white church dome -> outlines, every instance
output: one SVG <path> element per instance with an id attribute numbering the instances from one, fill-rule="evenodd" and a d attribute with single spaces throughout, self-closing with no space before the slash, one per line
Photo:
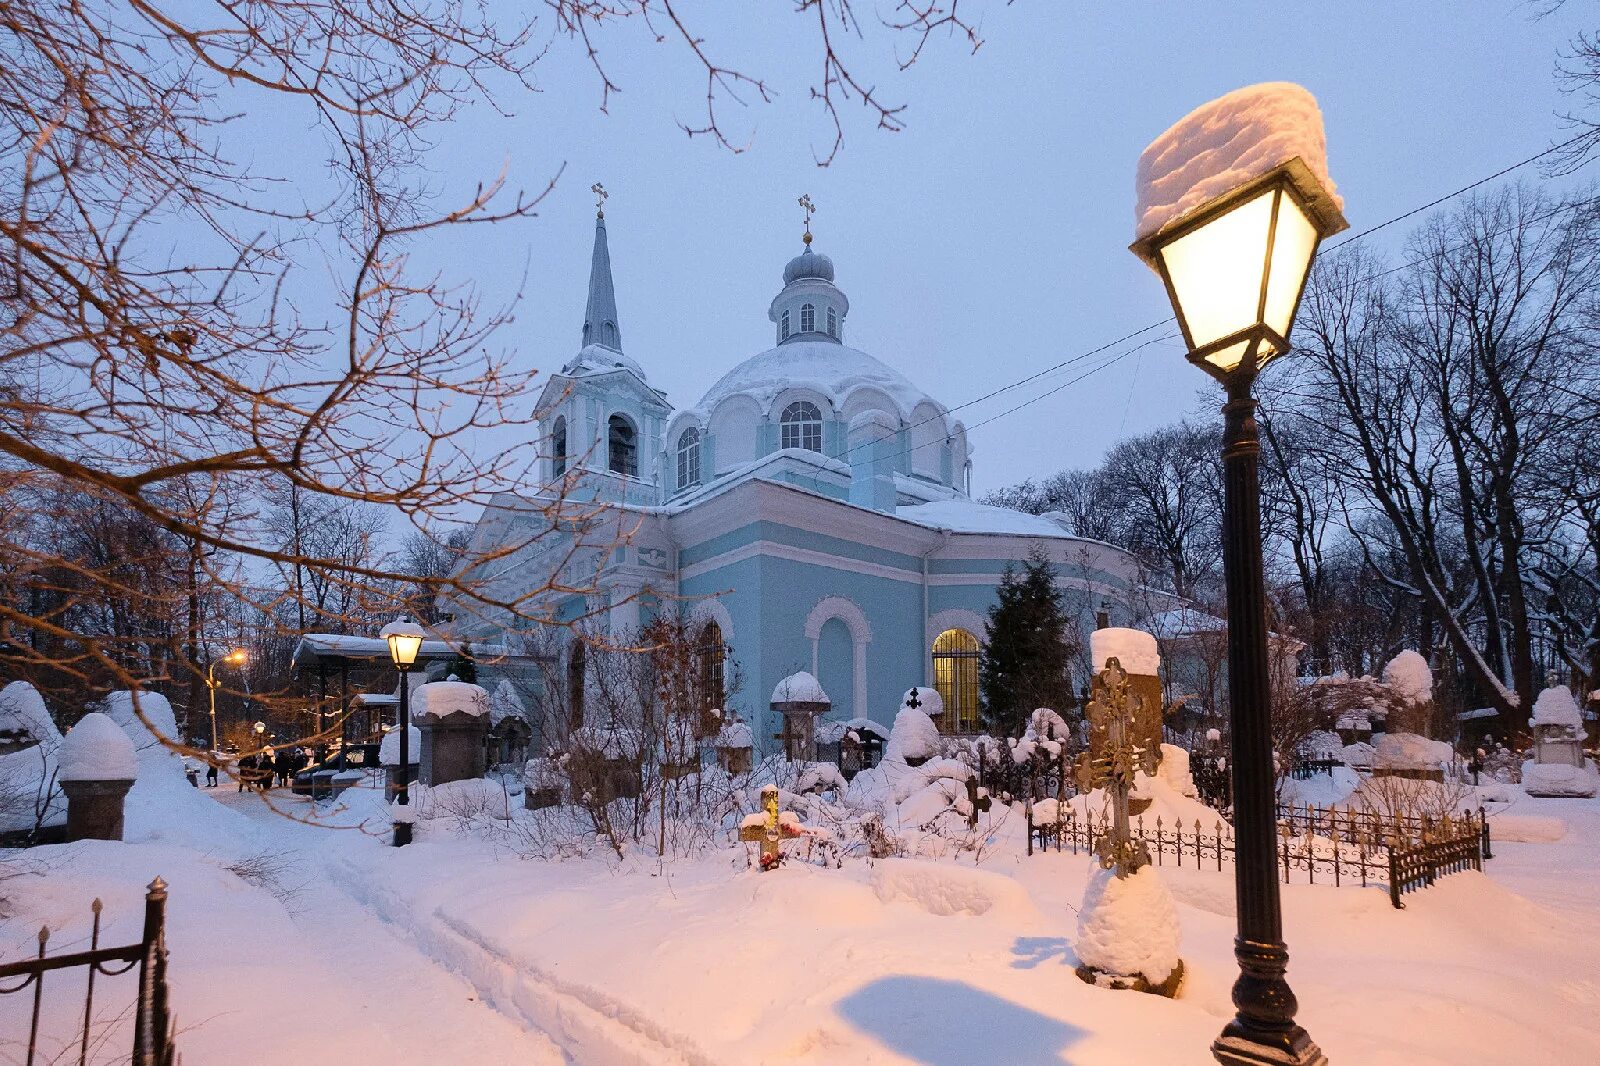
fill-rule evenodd
<path id="1" fill-rule="evenodd" d="M 736 365 L 709 389 L 698 406 L 708 412 L 730 396 L 745 395 L 754 399 L 762 410 L 768 410 L 780 394 L 791 389 L 806 389 L 820 394 L 841 411 L 850 395 L 865 387 L 884 393 L 898 408 L 897 415 L 908 421 L 919 404 L 933 400 L 899 372 L 869 354 L 831 340 L 793 340 L 753 356 Z"/>

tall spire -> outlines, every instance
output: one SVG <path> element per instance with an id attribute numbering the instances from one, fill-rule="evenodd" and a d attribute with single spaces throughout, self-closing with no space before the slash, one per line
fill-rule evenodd
<path id="1" fill-rule="evenodd" d="M 587 303 L 582 336 L 583 346 L 600 345 L 621 352 L 620 332 L 604 217 L 603 204 L 608 195 L 601 184 L 597 183 L 591 188 L 596 196 L 597 216 Z"/>

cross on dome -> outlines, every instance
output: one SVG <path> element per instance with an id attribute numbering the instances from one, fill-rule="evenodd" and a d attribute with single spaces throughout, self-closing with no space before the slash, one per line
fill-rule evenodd
<path id="1" fill-rule="evenodd" d="M 813 239 L 810 229 L 811 218 L 816 208 L 808 193 L 799 196 L 798 203 L 805 211 L 805 227 L 803 237 L 804 244 L 809 247 Z"/>
<path id="2" fill-rule="evenodd" d="M 591 186 L 591 192 L 596 196 L 597 218 L 604 219 L 604 214 L 603 205 L 609 195 L 602 184 L 598 182 Z"/>

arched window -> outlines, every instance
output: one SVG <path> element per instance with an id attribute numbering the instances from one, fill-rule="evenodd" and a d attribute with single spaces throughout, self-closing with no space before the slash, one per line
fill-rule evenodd
<path id="1" fill-rule="evenodd" d="M 564 416 L 558 416 L 555 420 L 551 433 L 552 468 L 553 476 L 560 477 L 567 471 L 567 424 Z"/>
<path id="2" fill-rule="evenodd" d="M 784 449 L 803 449 L 822 452 L 822 417 L 819 408 L 809 401 L 798 401 L 787 405 L 781 416 L 781 435 L 780 446 Z"/>
<path id="3" fill-rule="evenodd" d="M 800 307 L 800 332 L 805 333 L 814 332 L 816 328 L 816 314 L 814 304 L 806 303 Z"/>
<path id="4" fill-rule="evenodd" d="M 943 631 L 934 641 L 932 655 L 935 686 L 941 697 L 944 707 L 944 713 L 939 724 L 940 731 L 947 733 L 968 733 L 977 729 L 979 644 L 977 638 L 965 629 L 953 629 Z"/>
<path id="5" fill-rule="evenodd" d="M 727 651 L 720 626 L 714 621 L 706 621 L 700 635 L 699 649 L 701 693 L 709 708 L 714 707 L 721 708 L 725 695 L 725 664 Z"/>
<path id="6" fill-rule="evenodd" d="M 826 314 L 827 330 L 828 336 L 839 339 L 838 319 L 836 310 L 833 306 L 828 306 Z"/>
<path id="7" fill-rule="evenodd" d="M 608 451 L 609 469 L 613 472 L 632 477 L 638 476 L 637 447 L 637 434 L 631 422 L 620 413 L 611 416 L 608 422 Z"/>
<path id="8" fill-rule="evenodd" d="M 785 309 L 781 314 L 780 323 L 780 342 L 787 339 L 791 335 L 789 310 Z"/>
<path id="9" fill-rule="evenodd" d="M 701 478 L 700 433 L 698 428 L 691 426 L 683 431 L 678 439 L 677 452 L 677 487 L 680 491 L 688 487 L 699 484 Z"/>

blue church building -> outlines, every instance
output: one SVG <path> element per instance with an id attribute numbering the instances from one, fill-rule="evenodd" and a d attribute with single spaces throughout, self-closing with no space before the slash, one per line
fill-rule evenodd
<path id="1" fill-rule="evenodd" d="M 889 725 L 906 687 L 934 685 L 944 697 L 944 732 L 971 731 L 978 722 L 978 656 L 1004 568 L 1040 549 L 1053 561 L 1064 596 L 1085 636 L 1097 625 L 1125 623 L 1139 578 L 1136 560 L 1117 547 L 1072 536 L 1063 521 L 979 504 L 971 499 L 972 454 L 962 422 L 892 365 L 848 344 L 850 301 L 808 231 L 767 310 L 774 344 L 736 363 L 695 403 L 677 407 L 649 379 L 647 363 L 624 348 L 603 211 L 597 218 L 581 346 L 543 389 L 538 410 L 545 494 L 537 498 L 497 496 L 476 526 L 469 549 L 491 598 L 541 612 L 604 638 L 623 641 L 656 611 L 677 610 L 715 625 L 743 683 L 729 701 L 768 747 L 777 727 L 767 703 L 779 680 L 804 669 L 821 681 L 838 719 L 865 717 Z M 510 640 L 507 618 L 481 611 L 455 620 L 459 635 L 498 642 Z M 584 685 L 585 643 L 558 627 L 561 677 Z"/>

